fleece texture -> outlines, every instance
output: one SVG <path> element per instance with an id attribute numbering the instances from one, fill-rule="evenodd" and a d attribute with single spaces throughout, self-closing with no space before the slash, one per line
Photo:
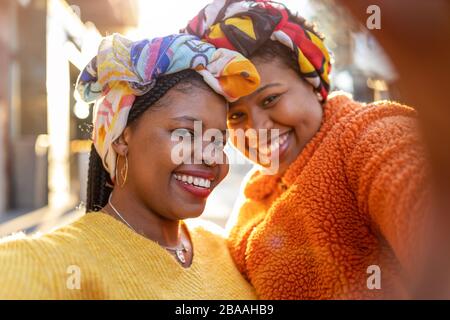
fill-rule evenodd
<path id="1" fill-rule="evenodd" d="M 393 102 L 383 101 L 367 105 L 356 102 L 344 95 L 335 95 L 325 104 L 321 128 L 283 175 L 264 175 L 258 171 L 254 172 L 245 183 L 245 200 L 240 208 L 236 223 L 230 232 L 229 247 L 239 269 L 253 284 L 259 297 L 263 299 L 362 299 L 407 298 L 407 278 L 414 265 L 415 251 L 426 209 L 429 175 L 423 147 L 418 128 L 416 110 Z M 379 282 L 373 276 L 380 275 Z"/>

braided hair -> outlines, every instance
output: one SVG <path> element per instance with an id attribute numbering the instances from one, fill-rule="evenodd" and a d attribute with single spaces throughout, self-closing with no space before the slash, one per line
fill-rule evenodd
<path id="1" fill-rule="evenodd" d="M 201 77 L 198 73 L 189 69 L 173 74 L 167 75 L 158 79 L 152 89 L 143 95 L 136 98 L 130 110 L 127 121 L 127 126 L 133 125 L 146 110 L 157 102 L 172 88 L 181 82 L 200 84 L 200 86 L 206 86 Z M 111 180 L 110 175 L 103 166 L 102 160 L 92 143 L 90 154 L 87 187 L 87 191 L 86 212 L 99 211 L 107 204 L 109 197 L 113 189 L 113 184 Z"/>

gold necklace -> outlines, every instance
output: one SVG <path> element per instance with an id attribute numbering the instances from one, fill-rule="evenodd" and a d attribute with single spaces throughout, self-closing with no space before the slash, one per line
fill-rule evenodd
<path id="1" fill-rule="evenodd" d="M 185 251 L 187 254 L 188 250 L 184 244 L 182 239 L 180 239 L 181 244 L 179 246 L 175 247 L 171 247 L 162 245 L 158 243 L 161 246 L 167 250 L 174 252 L 176 257 L 182 264 L 186 264 Z M 132 230 L 137 233 L 138 233 L 123 217 L 111 202 L 112 194 L 113 193 L 111 193 L 108 199 L 108 203 L 119 218 Z"/>

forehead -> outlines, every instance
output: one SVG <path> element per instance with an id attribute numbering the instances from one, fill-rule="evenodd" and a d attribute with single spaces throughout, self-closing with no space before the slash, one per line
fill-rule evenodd
<path id="1" fill-rule="evenodd" d="M 298 74 L 285 62 L 280 57 L 266 58 L 259 57 L 255 57 L 250 59 L 255 66 L 257 70 L 260 75 L 261 81 L 260 87 L 261 87 L 271 82 L 275 79 L 279 82 L 286 78 L 293 77 L 298 78 Z"/>
<path id="2" fill-rule="evenodd" d="M 265 88 L 269 88 L 280 85 L 284 85 L 288 84 L 293 81 L 298 80 L 298 74 L 290 68 L 280 59 L 280 58 L 276 57 L 269 61 L 270 60 L 265 59 L 257 58 L 252 58 L 251 61 L 255 66 L 260 76 L 261 81 L 259 87 L 251 94 L 241 98 L 234 102 L 229 104 L 231 108 L 237 105 L 242 104 L 253 99 L 257 97 L 259 93 L 265 91 Z"/>
<path id="3" fill-rule="evenodd" d="M 150 107 L 147 113 L 146 120 L 151 121 L 163 122 L 170 121 L 174 118 L 187 118 L 201 120 L 204 127 L 222 128 L 226 128 L 226 115 L 228 106 L 225 99 L 210 89 L 205 87 L 197 87 L 194 82 L 188 89 L 184 84 L 182 90 L 177 90 L 176 87 L 169 90 L 166 94 L 160 101 L 160 105 L 154 110 Z"/>

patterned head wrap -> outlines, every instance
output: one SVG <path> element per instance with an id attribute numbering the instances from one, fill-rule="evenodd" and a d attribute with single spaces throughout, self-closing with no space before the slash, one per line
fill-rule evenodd
<path id="1" fill-rule="evenodd" d="M 102 39 L 97 56 L 93 58 L 81 73 L 77 81 L 75 93 L 75 99 L 90 103 L 95 102 L 94 117 L 93 143 L 103 162 L 104 167 L 109 172 L 113 183 L 115 176 L 115 165 L 117 156 L 111 144 L 121 135 L 126 126 L 129 112 L 136 97 L 145 94 L 153 87 L 158 77 L 190 69 L 197 71 L 212 89 L 230 101 L 233 101 L 254 91 L 259 85 L 259 76 L 253 64 L 239 53 L 226 49 L 216 49 L 213 45 L 200 41 L 196 36 L 188 35 L 173 35 L 161 38 L 149 39 L 133 42 L 117 34 Z"/>
<path id="2" fill-rule="evenodd" d="M 313 86 L 320 100 L 326 100 L 330 87 L 329 74 L 331 70 L 330 55 L 322 40 L 315 34 L 289 19 L 292 15 L 284 5 L 267 0 L 215 0 L 201 10 L 198 15 L 191 20 L 183 32 L 196 35 L 219 48 L 226 48 L 240 52 L 248 58 L 268 40 L 278 41 L 292 50 L 297 57 L 301 76 Z"/>

